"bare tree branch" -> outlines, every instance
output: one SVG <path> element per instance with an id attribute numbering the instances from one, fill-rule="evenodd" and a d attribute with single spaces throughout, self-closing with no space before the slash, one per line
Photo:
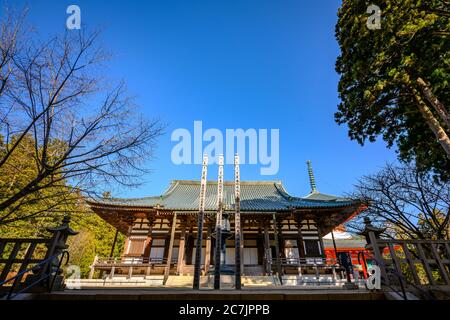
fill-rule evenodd
<path id="1" fill-rule="evenodd" d="M 382 224 L 388 228 L 388 234 L 393 237 L 421 239 L 437 238 L 438 239 L 449 238 L 448 229 L 450 201 L 450 187 L 447 183 L 435 180 L 428 174 L 421 173 L 410 164 L 403 167 L 387 165 L 382 171 L 376 174 L 363 177 L 358 183 L 352 197 L 364 199 L 370 203 L 369 208 L 357 219 L 349 223 L 349 227 L 360 231 L 362 227 L 361 221 L 367 215 L 376 222 Z"/>
<path id="2" fill-rule="evenodd" d="M 8 177 L 0 181 L 0 225 L 45 213 L 45 208 L 36 212 L 23 212 L 33 203 L 40 202 L 49 210 L 59 210 L 62 204 L 84 194 L 98 194 L 109 185 L 138 186 L 143 173 L 148 172 L 144 163 L 153 157 L 157 139 L 163 134 L 164 127 L 159 120 L 146 120 L 135 111 L 137 106 L 128 94 L 124 82 L 112 86 L 104 77 L 104 68 L 109 56 L 96 43 L 100 35 L 96 32 L 88 34 L 83 31 L 71 31 L 43 42 L 33 41 L 31 37 L 20 37 L 22 22 L 10 17 L 0 24 L 0 176 Z"/>

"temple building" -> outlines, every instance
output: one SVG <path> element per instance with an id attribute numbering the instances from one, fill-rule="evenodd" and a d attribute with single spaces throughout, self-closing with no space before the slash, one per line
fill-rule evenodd
<path id="1" fill-rule="evenodd" d="M 331 232 L 323 237 L 326 257 L 327 261 L 336 261 L 338 253 L 345 253 L 349 255 L 355 272 L 359 272 L 361 276 L 367 277 L 368 273 L 366 264 L 362 263 L 360 253 L 365 253 L 366 263 L 371 266 L 372 260 L 366 258 L 371 254 L 366 248 L 366 241 L 364 237 L 359 235 L 347 232 L 344 226 L 340 225 Z"/>
<path id="2" fill-rule="evenodd" d="M 323 238 L 333 230 L 366 208 L 362 202 L 321 193 L 316 190 L 312 169 L 310 168 L 311 193 L 303 197 L 298 197 L 288 194 L 281 181 L 222 181 L 220 174 L 218 181 L 204 181 L 204 191 L 201 181 L 174 180 L 162 195 L 142 198 L 128 199 L 103 198 L 88 201 L 92 210 L 126 236 L 122 257 L 116 263 L 114 272 L 118 274 L 143 275 L 155 274 L 174 275 L 195 275 L 196 240 L 201 240 L 201 252 L 199 268 L 202 276 L 213 273 L 216 257 L 220 257 L 223 272 L 227 270 L 239 270 L 241 276 L 287 275 L 300 273 L 299 268 L 318 265 L 337 264 L 331 260 L 336 257 L 329 254 L 331 244 L 344 240 Z M 240 245 L 235 247 L 235 220 L 236 212 L 240 212 Z M 221 255 L 216 252 L 216 228 L 219 224 L 221 228 Z M 96 269 L 110 270 L 107 259 L 101 263 L 97 262 Z M 240 268 L 236 269 L 236 248 L 240 248 Z M 220 202 L 222 222 L 217 224 L 218 204 Z M 239 196 L 236 197 L 236 183 L 239 183 Z M 201 224 L 198 219 L 201 211 L 204 218 Z M 203 227 L 199 238 L 198 225 Z M 133 270 L 123 267 L 132 264 Z M 236 208 L 236 198 L 240 204 Z M 324 242 L 328 243 L 327 249 Z"/>

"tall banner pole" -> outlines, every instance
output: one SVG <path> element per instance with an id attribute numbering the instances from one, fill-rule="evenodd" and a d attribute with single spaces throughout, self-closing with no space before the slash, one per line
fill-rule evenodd
<path id="1" fill-rule="evenodd" d="M 218 209 L 217 209 L 215 233 L 216 235 L 215 249 L 214 270 L 214 289 L 219 290 L 220 288 L 221 263 L 221 246 L 222 236 L 221 232 L 222 228 L 223 199 L 223 172 L 224 158 L 222 154 L 219 157 L 218 186 L 217 184 L 218 191 L 217 196 L 217 203 Z"/>
<path id="2" fill-rule="evenodd" d="M 196 247 L 195 266 L 194 271 L 193 290 L 199 290 L 200 286 L 201 257 L 202 253 L 203 232 L 204 214 L 205 205 L 206 187 L 207 168 L 208 162 L 208 158 L 206 153 L 203 158 L 202 170 L 200 191 L 199 200 L 199 208 L 197 228 L 197 238 Z"/>
<path id="3" fill-rule="evenodd" d="M 240 183 L 239 160 L 239 156 L 240 155 L 236 154 L 234 159 L 235 171 L 235 229 L 235 289 L 240 291 L 241 287 L 241 229 L 240 206 Z"/>

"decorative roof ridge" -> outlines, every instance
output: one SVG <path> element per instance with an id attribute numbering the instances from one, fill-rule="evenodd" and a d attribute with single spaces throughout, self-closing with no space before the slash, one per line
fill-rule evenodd
<path id="1" fill-rule="evenodd" d="M 274 185 L 280 195 L 288 201 L 291 201 L 292 197 L 293 198 L 287 191 L 281 181 L 277 182 L 279 183 L 274 183 Z"/>
<path id="2" fill-rule="evenodd" d="M 311 192 L 305 196 L 304 197 L 300 197 L 301 200 L 310 201 L 329 201 L 333 202 L 337 201 L 338 197 L 339 199 L 340 197 L 332 195 L 322 193 L 315 191 L 316 192 Z M 309 198 L 310 196 L 314 196 L 312 195 L 320 195 L 335 198 L 333 199 L 327 199 L 329 200 L 319 199 Z"/>
<path id="3" fill-rule="evenodd" d="M 179 184 L 179 181 L 181 180 L 172 180 L 170 183 L 169 187 L 159 196 L 154 196 L 160 198 L 164 198 L 168 196 L 173 193 L 173 192 Z"/>
<path id="4" fill-rule="evenodd" d="M 320 202 L 336 202 L 335 199 L 329 200 L 311 199 L 310 199 L 303 197 L 298 197 L 292 196 L 294 197 L 291 197 L 290 201 L 296 201 L 313 202 L 313 203 Z"/>
<path id="5" fill-rule="evenodd" d="M 312 192 L 303 197 L 298 198 L 305 201 L 318 202 L 346 202 L 344 201 L 351 202 L 357 202 L 355 199 L 347 198 L 344 197 L 327 194 L 316 191 L 314 192 Z M 333 198 L 335 199 L 318 199 L 310 198 L 308 197 L 312 196 L 315 195 L 320 195 Z"/>

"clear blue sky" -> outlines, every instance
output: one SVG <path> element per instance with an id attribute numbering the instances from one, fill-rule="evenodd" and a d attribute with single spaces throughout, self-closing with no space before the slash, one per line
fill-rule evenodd
<path id="1" fill-rule="evenodd" d="M 130 93 L 136 96 L 142 113 L 149 117 L 158 117 L 168 124 L 167 133 L 159 142 L 156 159 L 148 164 L 155 172 L 145 177 L 147 182 L 136 190 L 124 190 L 115 196 L 136 197 L 160 194 L 172 179 L 200 179 L 200 165 L 173 165 L 170 158 L 171 150 L 175 143 L 170 141 L 170 133 L 177 128 L 193 129 L 193 120 L 202 120 L 204 128 L 217 128 L 224 131 L 228 128 L 280 128 L 280 170 L 276 176 L 261 176 L 258 164 L 241 166 L 241 180 L 281 180 L 290 194 L 301 196 L 310 192 L 305 161 L 312 160 L 319 192 L 339 195 L 351 191 L 353 185 L 361 175 L 375 172 L 387 162 L 393 162 L 396 158 L 394 151 L 387 149 L 382 141 L 362 147 L 348 139 L 346 126 L 337 126 L 333 116 L 339 102 L 337 90 L 338 76 L 333 69 L 340 50 L 334 37 L 334 28 L 337 18 L 338 1 L 272 0 L 136 1 L 93 1 L 31 0 L 25 1 L 13 1 L 14 5 L 28 4 L 30 20 L 42 34 L 60 32 L 65 28 L 67 5 L 78 4 L 82 12 L 82 23 L 90 28 L 104 28 L 102 43 L 116 55 L 111 63 L 109 76 L 114 79 L 123 79 L 127 82 Z M 210 166 L 208 178 L 217 180 L 217 166 Z M 226 180 L 233 178 L 233 166 L 225 166 Z"/>

